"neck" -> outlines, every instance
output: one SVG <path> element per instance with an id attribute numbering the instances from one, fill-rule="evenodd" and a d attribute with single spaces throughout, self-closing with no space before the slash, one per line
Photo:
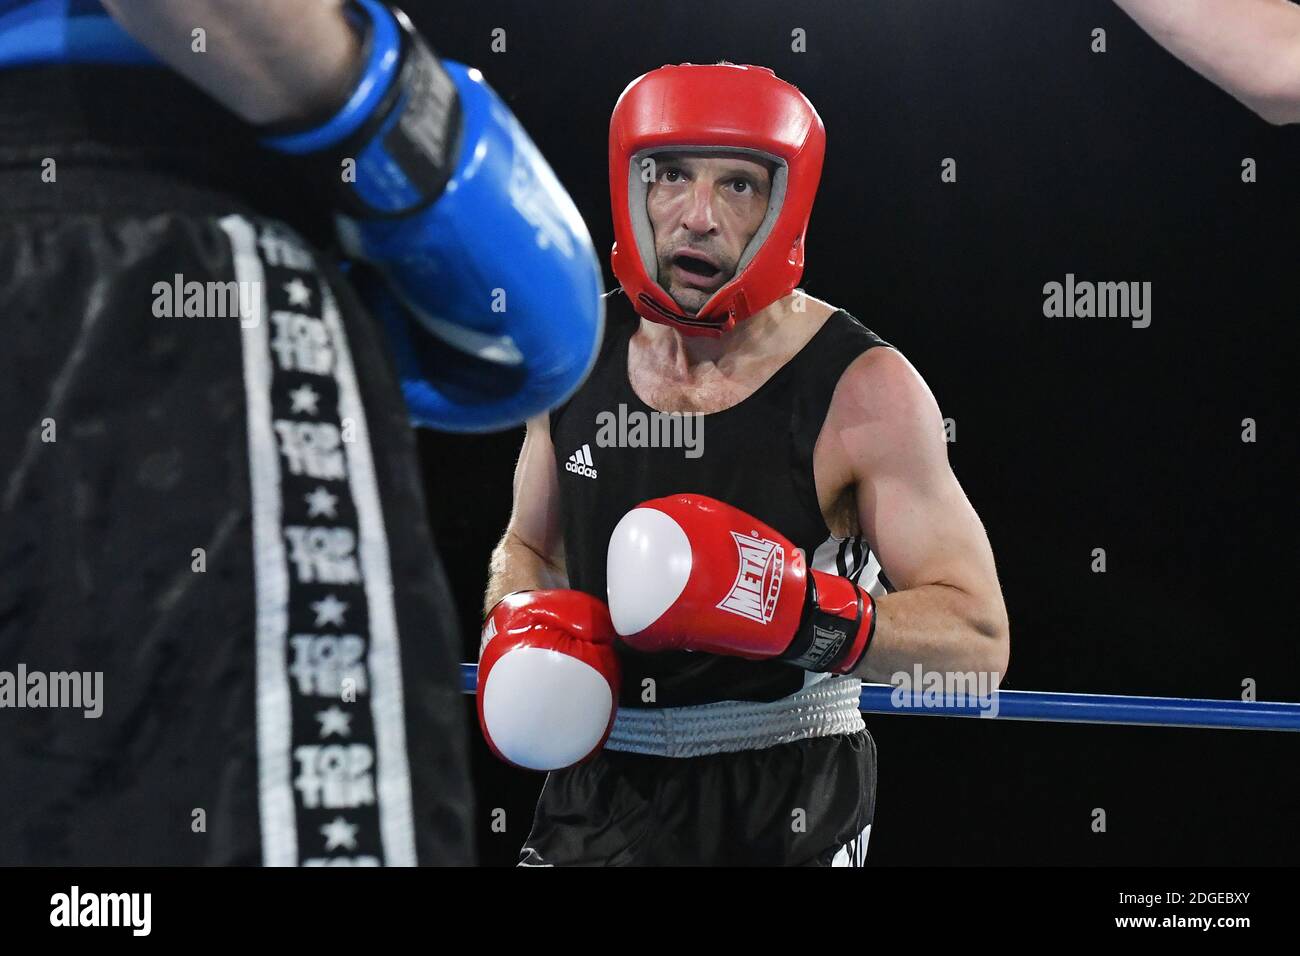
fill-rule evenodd
<path id="1" fill-rule="evenodd" d="M 783 353 L 791 342 L 807 339 L 803 323 L 788 320 L 795 314 L 790 306 L 793 293 L 755 313 L 720 336 L 701 336 L 687 335 L 670 326 L 642 319 L 639 330 L 656 349 L 663 349 L 673 357 L 675 366 L 688 374 L 699 366 L 715 366 L 721 371 L 729 371 L 755 358 L 764 358 Z"/>

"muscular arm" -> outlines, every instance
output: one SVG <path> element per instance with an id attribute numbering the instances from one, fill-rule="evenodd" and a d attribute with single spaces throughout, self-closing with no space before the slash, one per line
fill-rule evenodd
<path id="1" fill-rule="evenodd" d="M 515 473 L 513 510 L 505 533 L 492 555 L 484 608 L 487 612 L 505 595 L 518 590 L 568 587 L 563 555 L 562 529 L 560 523 L 558 480 L 547 415 L 528 421 L 525 439 Z"/>
<path id="2" fill-rule="evenodd" d="M 342 104 L 360 69 L 360 39 L 342 14 L 343 0 L 102 0 L 107 11 L 144 46 L 223 105 L 248 122 L 258 124 L 289 122 L 316 117 Z M 194 52 L 192 33 L 198 27 L 206 33 L 206 52 Z"/>
<path id="3" fill-rule="evenodd" d="M 859 522 L 897 591 L 878 599 L 876 631 L 868 652 L 856 673 L 865 680 L 887 682 L 896 671 L 910 671 L 918 662 L 924 670 L 1005 673 L 1009 656 L 1009 626 L 990 546 L 982 524 L 950 469 L 939 409 L 921 376 L 893 349 L 875 348 L 861 357 L 843 374 L 818 443 L 831 442 L 832 459 L 844 463 L 856 496 Z"/>
<path id="4" fill-rule="evenodd" d="M 1285 0 L 1116 0 L 1117 5 L 1132 17 L 1153 38 L 1181 60 L 1272 123 L 1280 124 L 1300 121 L 1300 8 Z"/>

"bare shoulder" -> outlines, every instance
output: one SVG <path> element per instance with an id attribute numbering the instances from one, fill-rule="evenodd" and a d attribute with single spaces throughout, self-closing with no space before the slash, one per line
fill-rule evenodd
<path id="1" fill-rule="evenodd" d="M 918 370 L 896 349 L 884 345 L 867 350 L 851 363 L 844 372 L 836 389 L 832 405 L 868 404 L 873 407 L 900 408 L 935 402 L 932 393 Z"/>
<path id="2" fill-rule="evenodd" d="M 876 347 L 864 352 L 848 366 L 836 387 L 826 419 L 826 427 L 842 436 L 845 451 L 858 466 L 877 460 L 884 456 L 901 455 L 905 457 L 946 455 L 941 414 L 933 394 L 918 370 L 897 350 L 887 347 Z"/>

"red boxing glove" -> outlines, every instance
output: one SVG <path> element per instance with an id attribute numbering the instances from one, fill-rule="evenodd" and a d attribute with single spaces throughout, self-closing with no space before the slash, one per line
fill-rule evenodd
<path id="1" fill-rule="evenodd" d="M 690 650 L 758 659 L 779 659 L 811 671 L 850 673 L 864 656 L 874 630 L 875 610 L 873 598 L 846 578 L 806 568 L 805 555 L 788 538 L 731 505 L 700 495 L 683 494 L 647 501 L 627 513 L 612 532 L 608 550 L 607 579 L 609 606 L 614 628 L 630 646 L 643 651 Z"/>
<path id="2" fill-rule="evenodd" d="M 557 770 L 594 756 L 607 739 L 616 715 L 621 671 L 614 649 L 614 633 L 605 603 L 577 590 L 536 590 L 515 592 L 495 604 L 484 625 L 485 646 L 478 666 L 477 707 L 481 729 L 491 750 L 501 759 L 527 770 Z"/>

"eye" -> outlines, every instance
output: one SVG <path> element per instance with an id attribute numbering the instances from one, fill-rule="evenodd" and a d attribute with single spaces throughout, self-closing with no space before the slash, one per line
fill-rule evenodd
<path id="1" fill-rule="evenodd" d="M 754 189 L 754 185 L 752 181 L 742 177 L 731 180 L 737 194 L 753 193 Z"/>
<path id="2" fill-rule="evenodd" d="M 680 181 L 682 175 L 680 169 L 670 167 L 663 170 L 660 176 L 660 181 L 666 183 L 674 183 Z"/>

